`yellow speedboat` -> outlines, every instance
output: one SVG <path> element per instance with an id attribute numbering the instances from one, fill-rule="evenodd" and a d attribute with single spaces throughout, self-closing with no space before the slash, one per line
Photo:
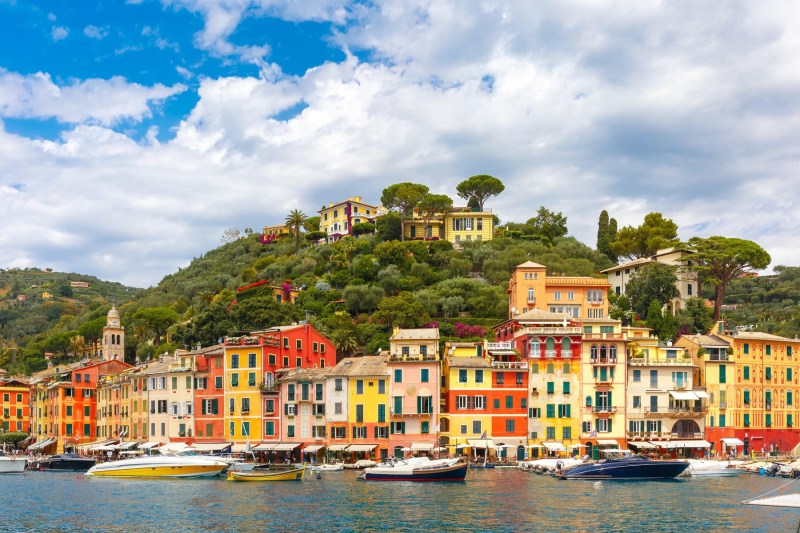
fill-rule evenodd
<path id="1" fill-rule="evenodd" d="M 243 472 L 239 471 L 229 471 L 227 480 L 232 481 L 292 481 L 305 479 L 304 478 L 306 468 L 305 464 L 303 467 L 280 470 L 256 470 Z"/>

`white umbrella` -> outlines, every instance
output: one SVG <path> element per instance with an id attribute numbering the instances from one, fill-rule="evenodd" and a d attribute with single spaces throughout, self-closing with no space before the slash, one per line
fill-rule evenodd
<path id="1" fill-rule="evenodd" d="M 408 452 L 412 451 L 411 448 L 407 447 L 403 447 L 402 450 L 404 452 Z"/>
<path id="2" fill-rule="evenodd" d="M 458 444 L 456 447 L 456 449 L 460 450 L 465 448 L 469 448 L 470 446 L 467 444 Z"/>

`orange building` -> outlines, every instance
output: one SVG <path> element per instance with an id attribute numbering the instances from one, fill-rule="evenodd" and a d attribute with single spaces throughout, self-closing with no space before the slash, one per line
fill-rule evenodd
<path id="1" fill-rule="evenodd" d="M 224 407 L 224 345 L 215 345 L 207 348 L 201 348 L 191 353 L 195 360 L 194 414 L 196 443 L 217 443 L 225 440 Z"/>
<path id="2" fill-rule="evenodd" d="M 0 430 L 8 432 L 30 432 L 30 399 L 29 384 L 27 378 L 11 376 L 4 370 L 0 369 Z"/>

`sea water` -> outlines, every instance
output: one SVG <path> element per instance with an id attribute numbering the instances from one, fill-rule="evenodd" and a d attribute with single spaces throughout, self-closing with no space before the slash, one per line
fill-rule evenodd
<path id="1" fill-rule="evenodd" d="M 740 503 L 783 485 L 789 480 L 745 474 L 739 477 L 630 482 L 560 480 L 514 469 L 471 470 L 464 483 L 369 482 L 358 480 L 356 471 L 323 473 L 320 480 L 311 475 L 303 482 L 232 483 L 222 478 L 169 480 L 86 478 L 79 473 L 37 472 L 0 476 L 0 531 L 94 531 L 101 532 L 336 531 L 650 531 L 687 533 L 693 531 L 794 531 L 800 519 L 800 510 L 747 506 Z M 800 480 L 777 493 L 800 492 Z"/>

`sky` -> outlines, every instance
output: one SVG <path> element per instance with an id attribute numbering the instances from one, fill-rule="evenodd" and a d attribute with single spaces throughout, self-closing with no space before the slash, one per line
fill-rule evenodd
<path id="1" fill-rule="evenodd" d="M 638 226 L 654 210 L 678 223 L 680 239 L 718 235 L 755 240 L 772 255 L 772 265 L 796 266 L 800 220 L 800 5 L 795 1 L 728 1 L 702 7 L 694 2 L 638 0 L 188 0 L 48 1 L 0 0 L 0 263 L 0 268 L 38 267 L 83 274 L 148 288 L 222 242 L 224 231 L 280 224 L 292 208 L 314 216 L 323 204 L 358 195 L 377 205 L 384 187 L 402 181 L 421 183 L 461 204 L 455 185 L 474 174 L 498 176 L 507 189 L 485 204 L 504 222 L 525 222 L 542 206 L 566 216 L 570 235 L 594 248 L 599 214 L 605 208 L 620 226 Z"/>

